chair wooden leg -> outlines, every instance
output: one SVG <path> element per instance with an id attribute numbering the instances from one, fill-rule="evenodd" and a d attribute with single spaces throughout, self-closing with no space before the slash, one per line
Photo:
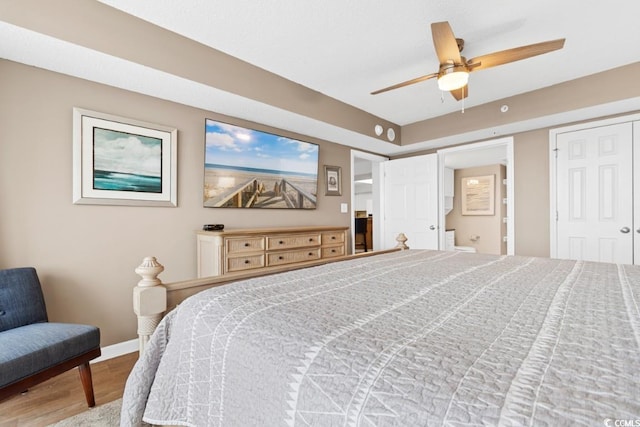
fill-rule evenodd
<path id="1" fill-rule="evenodd" d="M 82 384 L 87 403 L 89 407 L 95 407 L 95 401 L 90 364 L 91 363 L 87 362 L 78 366 L 80 377 Z"/>

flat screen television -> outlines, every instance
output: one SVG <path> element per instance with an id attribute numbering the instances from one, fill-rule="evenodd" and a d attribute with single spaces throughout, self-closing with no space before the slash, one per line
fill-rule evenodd
<path id="1" fill-rule="evenodd" d="M 318 145 L 274 134 L 207 119 L 205 125 L 204 206 L 219 208 L 310 209 L 316 209 L 317 199 L 318 161 Z"/>

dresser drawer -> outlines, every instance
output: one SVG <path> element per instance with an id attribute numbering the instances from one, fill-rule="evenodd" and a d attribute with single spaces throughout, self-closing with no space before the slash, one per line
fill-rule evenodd
<path id="1" fill-rule="evenodd" d="M 319 233 L 315 233 L 311 234 L 301 234 L 268 236 L 266 237 L 267 241 L 266 246 L 268 251 L 269 250 L 288 249 L 320 245 L 321 238 Z"/>
<path id="2" fill-rule="evenodd" d="M 321 236 L 321 241 L 322 245 L 344 243 L 345 239 L 345 233 L 343 232 L 324 232 Z"/>
<path id="3" fill-rule="evenodd" d="M 347 255 L 348 227 L 338 226 L 306 226 L 298 227 L 258 228 L 250 229 L 226 229 L 222 231 L 197 231 L 197 277 L 205 277 L 244 272 L 251 275 L 270 270 L 285 270 L 300 265 L 335 261 Z"/>
<path id="4" fill-rule="evenodd" d="M 226 272 L 232 272 L 248 270 L 257 268 L 261 268 L 265 266 L 265 259 L 264 254 L 257 254 L 255 255 L 242 256 L 234 257 L 230 257 L 226 259 Z"/>
<path id="5" fill-rule="evenodd" d="M 325 258 L 329 258 L 341 256 L 345 255 L 345 250 L 344 245 L 335 245 L 337 246 L 333 246 L 323 247 L 322 250 L 321 255 L 323 259 Z"/>
<path id="6" fill-rule="evenodd" d="M 269 253 L 267 255 L 267 265 L 270 266 L 281 265 L 294 263 L 315 260 L 320 259 L 320 255 L 321 253 L 319 248 L 312 248 L 303 250 Z"/>
<path id="7" fill-rule="evenodd" d="M 230 255 L 251 252 L 264 251 L 264 237 L 260 236 L 261 237 L 250 237 L 228 238 L 225 239 L 225 244 L 226 254 Z"/>

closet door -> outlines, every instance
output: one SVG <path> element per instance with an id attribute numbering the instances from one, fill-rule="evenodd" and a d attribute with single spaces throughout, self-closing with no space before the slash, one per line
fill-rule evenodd
<path id="1" fill-rule="evenodd" d="M 557 245 L 559 258 L 632 264 L 634 248 L 633 195 L 633 175 L 632 122 L 557 134 Z"/>

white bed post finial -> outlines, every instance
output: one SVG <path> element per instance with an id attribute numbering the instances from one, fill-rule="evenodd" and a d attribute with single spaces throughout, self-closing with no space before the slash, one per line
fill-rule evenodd
<path id="1" fill-rule="evenodd" d="M 138 319 L 139 352 L 141 356 L 151 335 L 160 321 L 163 313 L 166 309 L 167 305 L 166 300 L 166 289 L 157 277 L 164 269 L 162 265 L 156 261 L 156 257 L 145 257 L 141 265 L 136 268 L 135 272 L 142 277 L 133 291 L 133 307 Z"/>
<path id="2" fill-rule="evenodd" d="M 408 239 L 404 233 L 400 233 L 397 237 L 396 240 L 398 243 L 396 246 L 396 248 L 400 248 L 402 250 L 410 249 L 405 243 Z"/>

